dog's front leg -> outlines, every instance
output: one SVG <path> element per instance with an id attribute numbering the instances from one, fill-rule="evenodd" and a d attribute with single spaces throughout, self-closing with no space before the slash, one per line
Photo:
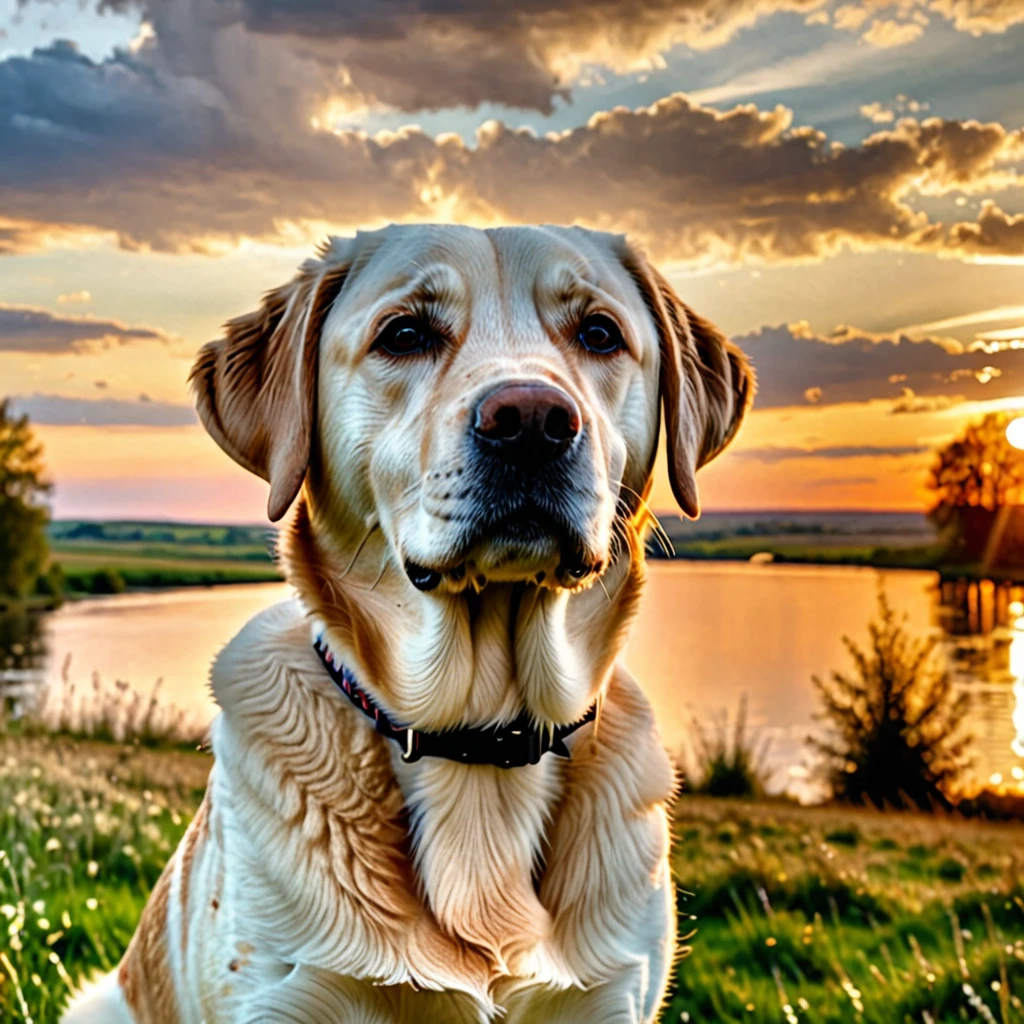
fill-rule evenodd
<path id="1" fill-rule="evenodd" d="M 656 1008 L 649 999 L 650 981 L 649 965 L 640 963 L 623 971 L 612 981 L 587 989 L 574 988 L 556 991 L 548 989 L 526 990 L 509 1000 L 504 1024 L 602 1024 L 651 1024 L 656 1018 Z"/>
<path id="2" fill-rule="evenodd" d="M 400 1024 L 387 990 L 366 982 L 333 974 L 307 966 L 296 966 L 277 983 L 262 989 L 240 1008 L 237 1018 L 240 1024 Z"/>
<path id="3" fill-rule="evenodd" d="M 553 941 L 570 974 L 585 991 L 594 993 L 594 1015 L 568 1016 L 564 1020 L 653 1022 L 664 996 L 675 945 L 674 895 L 668 863 L 669 839 L 666 806 L 675 788 L 672 765 L 660 743 L 651 709 L 636 683 L 619 667 L 609 682 L 600 721 L 573 744 L 571 760 L 565 765 L 565 796 L 554 814 L 555 824 L 539 897 L 553 918 Z"/>

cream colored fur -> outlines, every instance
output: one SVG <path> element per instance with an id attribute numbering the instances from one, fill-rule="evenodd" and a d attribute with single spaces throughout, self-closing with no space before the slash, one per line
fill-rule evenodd
<path id="1" fill-rule="evenodd" d="M 211 433 L 234 458 L 271 482 L 271 515 L 281 515 L 302 491 L 282 534 L 282 562 L 299 596 L 255 617 L 217 658 L 211 680 L 221 712 L 212 725 L 214 764 L 205 801 L 156 888 L 118 972 L 68 1010 L 66 1024 L 129 1020 L 137 1024 L 295 1021 L 304 1024 L 648 1024 L 656 1019 L 674 957 L 675 927 L 666 809 L 675 781 L 646 698 L 617 660 L 642 589 L 645 503 L 664 403 L 673 487 L 688 511 L 696 513 L 694 472 L 731 438 L 749 401 L 753 381 L 740 355 L 681 303 L 657 274 L 619 238 L 563 229 L 476 230 L 411 226 L 333 242 L 289 284 L 202 352 L 193 376 L 200 412 Z M 457 527 L 485 504 L 465 455 L 466 422 L 480 395 L 502 379 L 548 380 L 574 397 L 586 426 L 565 499 L 594 570 L 577 583 L 564 578 L 555 541 L 508 549 L 484 537 L 467 541 Z M 541 729 L 577 720 L 596 699 L 600 718 L 570 737 L 571 759 L 547 755 L 536 765 L 506 770 L 429 758 L 410 764 L 339 694 L 310 646 L 319 630 L 392 717 L 424 730 L 507 720 L 527 708 Z M 388 315 L 413 308 L 445 325 L 441 354 L 395 360 L 380 356 L 371 343 Z M 606 358 L 580 352 L 570 321 L 584 308 L 604 311 L 622 325 L 627 350 Z M 413 588 L 402 567 L 409 557 L 444 571 L 443 585 L 426 595 Z"/>

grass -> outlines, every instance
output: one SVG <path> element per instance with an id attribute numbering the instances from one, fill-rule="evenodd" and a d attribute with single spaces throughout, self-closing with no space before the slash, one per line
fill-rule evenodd
<path id="1" fill-rule="evenodd" d="M 773 537 L 749 538 L 736 538 L 710 540 L 676 541 L 674 545 L 675 557 L 688 560 L 750 560 L 753 556 L 767 552 L 778 563 L 873 566 L 887 568 L 929 569 L 942 569 L 943 558 L 941 549 L 934 545 L 895 547 L 883 547 L 867 544 L 818 543 Z"/>
<path id="2" fill-rule="evenodd" d="M 61 565 L 67 590 L 71 595 L 116 592 L 120 590 L 278 581 L 282 578 L 270 554 L 271 530 L 261 526 L 224 526 L 168 522 L 67 520 L 50 523 L 48 533 L 52 562 Z M 97 574 L 107 574 L 108 579 L 97 584 Z"/>
<path id="3" fill-rule="evenodd" d="M 268 552 L 271 531 L 263 526 L 232 526 L 167 522 L 63 520 L 50 523 L 48 533 L 53 560 L 63 567 L 71 595 L 111 592 L 108 584 L 95 582 L 97 572 L 115 573 L 123 587 L 131 589 L 278 581 L 281 577 Z M 885 568 L 936 569 L 950 576 L 978 577 L 980 566 L 947 566 L 932 529 L 921 515 L 892 513 L 796 513 L 709 513 L 696 525 L 668 515 L 663 523 L 672 540 L 676 557 L 688 560 L 748 560 L 754 555 L 770 553 L 779 563 L 874 566 Z"/>
<path id="4" fill-rule="evenodd" d="M 1024 830 L 1020 825 L 992 825 L 916 815 L 743 803 L 686 797 L 677 808 L 674 866 L 680 889 L 680 927 L 692 952 L 679 965 L 664 1022 L 793 1022 L 888 1024 L 982 1021 L 1010 1024 L 1024 1020 L 1024 877 L 1021 873 Z"/>
<path id="5" fill-rule="evenodd" d="M 122 680 L 115 680 L 113 685 L 103 683 L 98 673 L 93 673 L 89 684 L 83 686 L 71 680 L 69 674 L 71 660 L 69 655 L 63 664 L 59 684 L 44 687 L 31 701 L 20 704 L 18 716 L 7 715 L 0 721 L 9 735 L 61 737 L 72 740 L 96 740 L 139 747 L 193 750 L 205 741 L 207 728 L 182 709 L 161 699 L 162 678 L 156 681 L 147 695 Z"/>
<path id="6" fill-rule="evenodd" d="M 903 814 L 817 809 L 686 796 L 676 807 L 673 865 L 679 885 L 680 933 L 691 953 L 679 962 L 663 1021 L 713 1024 L 786 1022 L 873 1024 L 938 1024 L 973 1021 L 1020 1024 L 1024 989 L 1024 828 Z M 200 801 L 211 760 L 202 754 L 61 738 L 6 736 L 0 743 L 0 1022 L 54 1022 L 73 982 L 116 965 L 150 889 Z"/>
<path id="7" fill-rule="evenodd" d="M 0 1006 L 0 1022 L 56 1022 L 74 982 L 114 967 L 133 931 L 146 896 L 181 837 L 200 798 L 211 761 L 198 753 L 162 752 L 103 743 L 7 737 L 0 743 Z"/>
<path id="8" fill-rule="evenodd" d="M 98 552 L 82 553 L 62 547 L 54 550 L 53 557 L 63 568 L 68 587 L 71 591 L 92 592 L 89 580 L 94 573 L 103 570 L 117 573 L 128 588 L 147 588 L 177 586 L 203 586 L 232 583 L 276 582 L 283 578 L 269 558 L 262 562 L 208 557 L 150 557 L 122 552 L 113 545 L 107 553 Z"/>

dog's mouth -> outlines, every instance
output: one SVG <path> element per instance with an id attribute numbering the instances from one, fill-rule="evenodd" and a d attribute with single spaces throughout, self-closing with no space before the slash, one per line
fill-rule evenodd
<path id="1" fill-rule="evenodd" d="M 405 572 L 415 587 L 424 592 L 434 591 L 445 582 L 450 589 L 481 588 L 489 582 L 507 581 L 530 582 L 551 587 L 576 589 L 603 573 L 606 562 L 590 550 L 579 530 L 564 517 L 527 501 L 503 515 L 490 515 L 473 525 L 459 546 L 460 554 L 442 565 L 424 565 L 411 560 L 405 562 Z"/>

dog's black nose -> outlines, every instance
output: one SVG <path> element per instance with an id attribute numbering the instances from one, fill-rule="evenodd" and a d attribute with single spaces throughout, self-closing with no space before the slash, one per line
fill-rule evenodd
<path id="1" fill-rule="evenodd" d="M 578 407 L 570 395 L 556 387 L 538 382 L 506 382 L 488 393 L 477 406 L 474 424 L 474 434 L 479 445 L 506 461 L 529 464 L 539 464 L 551 461 L 563 455 L 580 432 L 581 418 Z"/>

